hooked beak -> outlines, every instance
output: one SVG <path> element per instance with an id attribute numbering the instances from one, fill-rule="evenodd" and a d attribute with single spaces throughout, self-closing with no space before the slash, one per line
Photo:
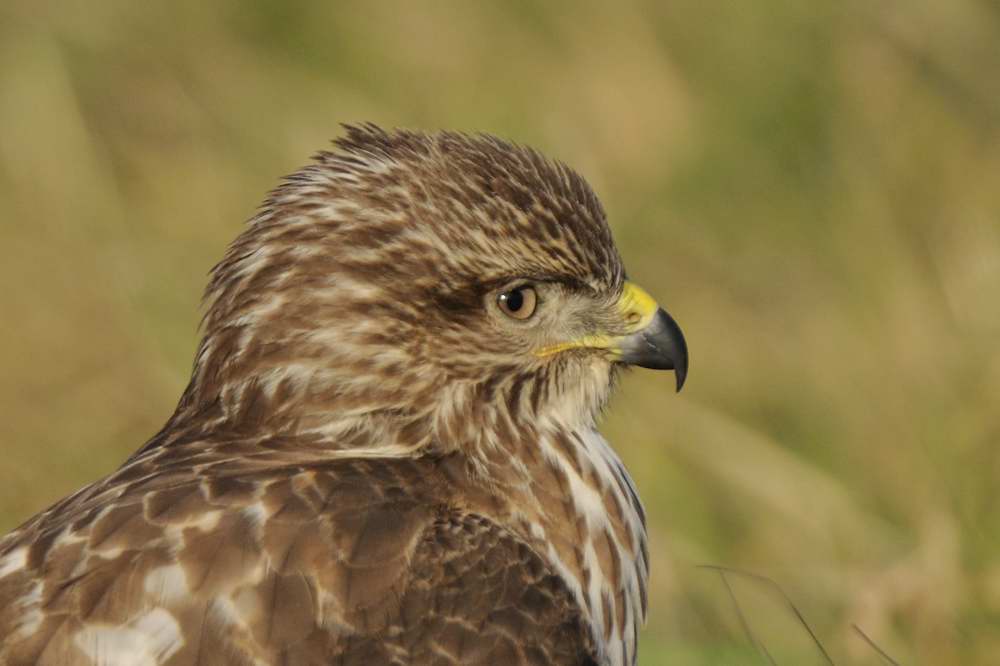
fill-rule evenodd
<path id="1" fill-rule="evenodd" d="M 612 348 L 618 352 L 620 362 L 650 369 L 674 369 L 676 378 L 676 390 L 680 391 L 685 381 L 688 367 L 688 353 L 685 339 L 680 328 L 673 318 L 645 291 L 633 283 L 626 282 L 618 306 L 624 317 L 629 330 L 626 334 L 612 338 Z"/>
<path id="2" fill-rule="evenodd" d="M 624 325 L 624 333 L 617 335 L 591 335 L 572 341 L 549 346 L 537 352 L 540 357 L 576 348 L 604 349 L 617 362 L 652 369 L 671 369 L 675 371 L 676 390 L 680 391 L 685 381 L 688 367 L 688 355 L 686 343 L 680 328 L 671 316 L 661 308 L 647 292 L 633 283 L 626 281 L 621 296 L 616 304 Z"/>

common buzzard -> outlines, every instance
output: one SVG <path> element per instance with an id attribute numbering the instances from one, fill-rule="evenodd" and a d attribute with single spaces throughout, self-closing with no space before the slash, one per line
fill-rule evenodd
<path id="1" fill-rule="evenodd" d="M 167 424 L 116 471 L 57 503 L 0 540 L 0 664 L 177 666 L 199 664 L 635 664 L 649 566 L 643 509 L 629 474 L 594 424 L 617 374 L 626 365 L 675 370 L 678 390 L 687 371 L 687 351 L 680 329 L 647 293 L 628 281 L 597 196 L 578 174 L 532 150 L 485 135 L 389 131 L 365 124 L 354 128 L 275 189 L 211 273 L 200 345 L 189 384 Z"/>

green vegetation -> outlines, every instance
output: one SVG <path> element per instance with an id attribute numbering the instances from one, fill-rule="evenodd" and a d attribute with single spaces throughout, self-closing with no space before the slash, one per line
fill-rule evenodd
<path id="1" fill-rule="evenodd" d="M 884 664 L 851 627 L 855 623 L 897 661 L 912 665 L 989 663 L 1000 650 L 1000 64 L 1000 9 L 995 2 L 835 3 L 758 2 L 490 3 L 97 2 L 41 3 L 13 0 L 0 9 L 0 409 L 0 528 L 5 529 L 114 466 L 162 425 L 184 385 L 196 342 L 198 301 L 207 271 L 268 189 L 339 132 L 339 121 L 371 120 L 390 126 L 486 130 L 530 144 L 573 165 L 589 179 L 605 203 L 630 272 L 676 316 L 689 338 L 692 363 L 687 389 L 674 398 L 669 375 L 637 372 L 627 376 L 604 428 L 636 476 L 650 518 L 654 570 L 642 664 L 767 664 L 747 638 L 723 580 L 698 565 L 725 565 L 769 577 L 796 603 L 837 664 Z M 824 663 L 784 601 L 767 586 L 739 576 L 728 578 L 754 635 L 779 664 Z"/>

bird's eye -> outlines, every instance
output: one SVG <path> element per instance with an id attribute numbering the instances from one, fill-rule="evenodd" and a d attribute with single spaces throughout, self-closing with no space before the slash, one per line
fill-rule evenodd
<path id="1" fill-rule="evenodd" d="M 535 311 L 537 304 L 537 295 L 535 289 L 529 286 L 521 286 L 509 290 L 500 294 L 497 298 L 497 302 L 499 307 L 503 313 L 515 319 L 521 320 L 525 320 L 532 316 Z"/>

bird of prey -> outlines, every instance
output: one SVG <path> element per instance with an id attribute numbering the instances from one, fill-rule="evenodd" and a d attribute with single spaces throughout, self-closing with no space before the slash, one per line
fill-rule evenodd
<path id="1" fill-rule="evenodd" d="M 347 127 L 344 137 L 278 185 L 211 273 L 200 340 L 190 381 L 167 424 L 116 471 L 56 503 L 0 540 L 0 664 L 117 666 L 415 664 L 635 664 L 638 630 L 646 614 L 649 564 L 643 510 L 630 474 L 594 425 L 620 369 L 629 365 L 674 370 L 678 390 L 687 374 L 687 347 L 677 323 L 644 291 L 628 280 L 598 199 L 580 175 L 530 149 L 486 135 L 387 130 L 370 124 Z"/>

